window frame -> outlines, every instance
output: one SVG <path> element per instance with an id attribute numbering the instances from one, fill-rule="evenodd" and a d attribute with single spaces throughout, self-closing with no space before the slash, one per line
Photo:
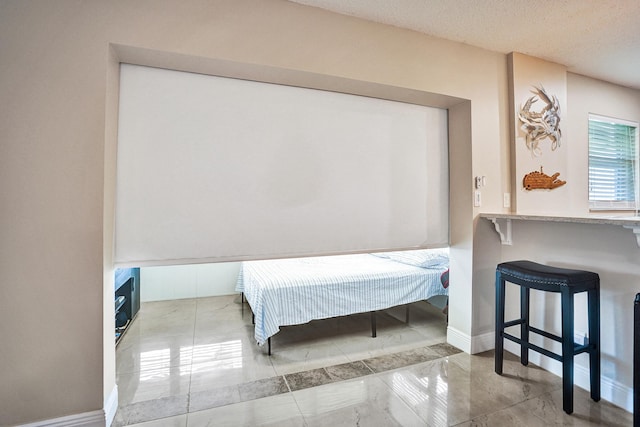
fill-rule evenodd
<path id="1" fill-rule="evenodd" d="M 588 163 L 587 167 L 588 181 L 588 199 L 590 211 L 600 211 L 604 210 L 615 211 L 635 211 L 640 205 L 640 179 L 640 144 L 639 140 L 640 126 L 638 122 L 629 120 L 615 118 L 592 113 L 589 113 L 587 130 L 588 138 Z M 631 127 L 635 129 L 635 156 L 633 169 L 634 200 L 592 200 L 591 196 L 592 178 L 591 174 L 592 160 L 591 146 L 592 144 L 590 130 L 592 121 L 596 121 Z"/>

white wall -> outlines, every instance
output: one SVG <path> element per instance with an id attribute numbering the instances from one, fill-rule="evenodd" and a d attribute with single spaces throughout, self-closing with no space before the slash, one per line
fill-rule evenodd
<path id="1" fill-rule="evenodd" d="M 235 287 L 241 263 L 235 262 L 229 263 L 203 264 L 171 266 L 141 267 L 141 301 L 145 302 L 187 298 L 193 298 L 236 294 Z"/>

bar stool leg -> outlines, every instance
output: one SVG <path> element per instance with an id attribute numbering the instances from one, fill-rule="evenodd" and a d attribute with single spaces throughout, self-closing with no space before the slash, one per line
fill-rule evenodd
<path id="1" fill-rule="evenodd" d="M 573 394 L 574 372 L 574 304 L 573 295 L 568 289 L 561 292 L 562 342 L 562 369 L 563 375 L 562 379 L 563 383 L 563 409 L 568 414 L 573 413 Z"/>
<path id="2" fill-rule="evenodd" d="M 588 301 L 589 343 L 592 347 L 589 353 L 590 363 L 590 384 L 591 398 L 595 401 L 599 401 L 601 397 L 600 372 L 600 328 L 599 289 L 597 288 L 588 292 Z"/>
<path id="3" fill-rule="evenodd" d="M 502 375 L 503 369 L 503 339 L 505 310 L 505 280 L 501 277 L 501 273 L 497 270 L 496 275 L 496 306 L 495 310 L 496 314 L 495 327 L 495 372 L 500 375 Z"/>
<path id="4" fill-rule="evenodd" d="M 530 288 L 525 286 L 521 286 L 521 308 L 520 306 L 521 314 L 521 364 L 525 366 L 528 365 L 528 348 L 526 344 L 529 342 L 529 336 L 530 300 Z"/>
<path id="5" fill-rule="evenodd" d="M 374 337 L 374 339 L 377 335 L 376 320 L 376 316 L 375 311 L 372 311 L 370 312 L 371 316 L 371 325 L 372 337 Z"/>

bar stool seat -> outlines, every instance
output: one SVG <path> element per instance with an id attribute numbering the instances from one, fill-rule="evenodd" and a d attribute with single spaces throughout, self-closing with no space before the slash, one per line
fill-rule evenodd
<path id="1" fill-rule="evenodd" d="M 599 401 L 601 396 L 600 383 L 600 332 L 599 275 L 589 271 L 559 268 L 524 260 L 501 263 L 496 267 L 496 318 L 495 341 L 495 372 L 502 376 L 503 360 L 504 338 L 521 345 L 521 364 L 526 366 L 528 362 L 528 351 L 532 350 L 562 362 L 563 395 L 563 410 L 570 415 L 573 410 L 574 356 L 585 352 L 589 354 L 590 368 L 590 394 L 593 401 Z M 529 305 L 531 289 L 561 294 L 562 335 L 558 336 L 529 325 Z M 589 337 L 587 343 L 574 343 L 574 294 L 588 292 L 588 331 Z M 505 281 L 520 286 L 520 318 L 505 322 Z M 529 342 L 529 333 L 534 333 L 561 343 L 563 353 L 557 354 Z M 520 325 L 520 338 L 505 332 L 505 328 Z"/>

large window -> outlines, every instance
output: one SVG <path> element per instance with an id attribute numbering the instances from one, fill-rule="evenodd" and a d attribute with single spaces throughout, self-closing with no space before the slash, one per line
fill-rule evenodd
<path id="1" fill-rule="evenodd" d="M 638 174 L 639 170 L 638 155 L 638 123 L 589 114 L 589 201 L 591 209 L 626 210 L 636 209 L 638 197 Z"/>

